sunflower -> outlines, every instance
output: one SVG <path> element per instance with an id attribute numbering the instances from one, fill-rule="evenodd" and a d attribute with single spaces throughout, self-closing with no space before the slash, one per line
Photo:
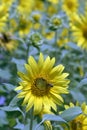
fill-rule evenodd
<path id="1" fill-rule="evenodd" d="M 20 14 L 24 16 L 29 16 L 30 12 L 31 13 L 34 6 L 34 0 L 26 0 L 26 2 L 23 0 L 19 0 L 19 1 L 17 9 Z"/>
<path id="2" fill-rule="evenodd" d="M 11 6 L 14 1 L 15 0 L 2 0 L 2 4 L 3 3 L 9 7 Z"/>
<path id="3" fill-rule="evenodd" d="M 79 105 L 79 103 L 77 103 L 76 106 L 79 106 L 80 106 L 82 110 L 83 112 L 83 113 L 76 117 L 74 120 L 70 121 L 70 130 L 87 130 L 87 105 L 84 103 L 81 104 L 83 105 Z M 66 105 L 65 106 L 66 110 L 67 109 L 71 107 L 74 107 L 75 105 L 72 103 L 70 103 L 70 106 Z M 66 130 L 66 129 L 65 128 L 65 130 Z"/>
<path id="4" fill-rule="evenodd" d="M 53 4 L 58 4 L 59 0 L 48 0 L 48 2 L 51 2 Z"/>
<path id="5" fill-rule="evenodd" d="M 42 31 L 42 33 L 45 39 L 46 38 L 48 40 L 50 40 L 54 38 L 55 34 L 55 32 L 53 31 L 46 30 L 46 27 L 44 27 Z"/>
<path id="6" fill-rule="evenodd" d="M 29 19 L 25 19 L 25 17 L 20 16 L 18 26 L 18 28 L 17 28 L 19 32 L 19 35 L 22 36 L 27 35 L 30 31 L 30 30 L 32 27 L 32 23 Z"/>
<path id="7" fill-rule="evenodd" d="M 64 46 L 68 47 L 67 46 L 66 44 L 70 41 L 69 40 L 68 36 L 69 32 L 67 28 L 63 28 L 62 32 L 61 32 L 59 37 L 57 41 L 57 45 L 60 47 Z"/>
<path id="8" fill-rule="evenodd" d="M 43 12 L 45 8 L 44 3 L 42 0 L 36 0 L 35 2 L 34 0 L 34 5 L 33 10 L 38 11 L 42 11 Z"/>
<path id="9" fill-rule="evenodd" d="M 52 16 L 51 17 L 56 14 L 58 13 L 57 7 L 53 4 L 50 4 L 47 8 L 47 12 L 48 16 Z"/>
<path id="10" fill-rule="evenodd" d="M 77 18 L 74 18 L 74 20 L 71 24 L 72 32 L 73 30 L 73 35 L 75 39 L 76 40 L 74 41 L 78 43 L 76 44 L 82 48 L 87 50 L 87 13 L 83 14 L 85 15 L 75 16 Z"/>
<path id="11" fill-rule="evenodd" d="M 77 0 L 63 0 L 62 7 L 63 10 L 68 14 L 70 14 L 71 12 L 71 14 L 77 11 L 78 7 L 78 5 L 79 5 Z"/>
<path id="12" fill-rule="evenodd" d="M 12 37 L 10 33 L 1 33 L 0 36 L 0 46 L 4 48 L 6 50 L 10 51 L 11 52 L 17 48 L 18 44 L 18 43 L 14 38 L 14 40 L 10 38 Z"/>
<path id="13" fill-rule="evenodd" d="M 8 16 L 9 16 L 8 11 L 8 9 L 5 4 L 1 4 L 0 7 L 0 32 L 1 32 L 5 29 Z"/>
<path id="14" fill-rule="evenodd" d="M 53 67 L 53 66 L 55 62 L 55 58 L 50 59 L 49 55 L 44 61 L 44 59 L 43 55 L 41 52 L 40 55 L 38 62 L 36 62 L 34 58 L 31 55 L 28 60 L 28 64 L 25 64 L 26 72 L 27 73 L 18 72 L 18 74 L 21 78 L 22 80 L 19 84 L 21 85 L 17 87 L 16 90 L 21 90 L 18 95 L 18 98 L 24 98 L 23 103 L 23 105 L 26 105 L 27 103 L 26 110 L 27 111 L 31 109 L 33 105 L 34 107 L 34 114 L 38 114 L 42 111 L 43 107 L 48 109 L 52 108 L 56 111 L 57 109 L 56 104 L 60 105 L 63 101 L 63 99 L 60 94 L 66 94 L 68 93 L 68 89 L 67 91 L 69 80 L 65 78 L 68 76 L 68 73 L 62 73 L 63 69 L 64 71 L 64 67 L 63 65 L 59 65 L 55 67 Z"/>

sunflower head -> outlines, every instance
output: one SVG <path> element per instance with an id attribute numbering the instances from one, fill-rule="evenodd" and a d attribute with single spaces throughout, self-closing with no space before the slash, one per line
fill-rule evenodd
<path id="1" fill-rule="evenodd" d="M 37 114 L 41 112 L 43 108 L 49 108 L 47 109 L 53 108 L 56 112 L 56 107 L 57 103 L 59 106 L 63 101 L 63 97 L 62 99 L 61 94 L 67 94 L 68 92 L 67 88 L 68 86 L 69 80 L 65 78 L 69 75 L 66 73 L 62 73 L 64 69 L 64 67 L 63 65 L 59 65 L 55 67 L 53 67 L 55 62 L 55 58 L 52 58 L 52 60 L 49 56 L 44 60 L 43 54 L 41 52 L 40 55 L 38 62 L 35 61 L 35 60 L 31 55 L 28 60 L 28 64 L 25 64 L 26 72 L 27 73 L 18 72 L 18 73 L 22 80 L 19 84 L 21 85 L 17 87 L 16 90 L 21 90 L 21 91 L 18 95 L 19 98 L 24 98 L 23 105 L 27 104 L 26 109 L 27 111 L 30 110 L 31 107 L 34 106 L 34 113 Z"/>
<path id="2" fill-rule="evenodd" d="M 73 120 L 70 122 L 70 130 L 86 130 L 87 128 L 87 115 L 86 117 L 87 113 L 87 107 L 86 103 L 82 103 L 81 105 L 77 102 L 75 106 L 73 103 L 70 103 L 69 107 L 68 105 L 65 105 L 66 110 L 67 109 L 71 107 L 78 106 L 80 106 L 82 109 L 83 113 L 78 116 Z"/>
<path id="3" fill-rule="evenodd" d="M 62 9 L 68 14 L 70 14 L 71 12 L 71 14 L 77 11 L 78 7 L 78 5 L 79 5 L 77 0 L 63 0 L 63 4 Z"/>
<path id="4" fill-rule="evenodd" d="M 51 2 L 53 4 L 58 4 L 59 0 L 48 0 L 48 2 Z"/>
<path id="5" fill-rule="evenodd" d="M 49 29 L 53 30 L 57 30 L 62 24 L 62 20 L 60 16 L 58 16 L 54 15 L 50 20 L 48 24 L 49 28 Z"/>
<path id="6" fill-rule="evenodd" d="M 87 15 L 86 12 L 83 16 L 83 14 L 77 17 L 77 15 L 75 15 L 76 17 L 75 16 L 74 20 L 71 25 L 72 33 L 74 37 L 75 41 L 76 43 L 77 41 L 77 45 L 81 47 L 82 49 L 86 49 L 87 51 Z"/>
<path id="7" fill-rule="evenodd" d="M 31 13 L 34 6 L 34 0 L 30 1 L 32 0 L 26 0 L 26 2 L 23 0 L 19 0 L 18 3 L 17 11 L 22 15 L 26 17 L 27 15 L 28 17 L 30 13 Z"/>
<path id="8" fill-rule="evenodd" d="M 0 36 L 0 46 L 4 48 L 6 50 L 11 52 L 17 48 L 18 44 L 18 43 L 15 39 L 11 38 L 14 37 L 9 33 L 1 33 Z"/>
<path id="9" fill-rule="evenodd" d="M 55 34 L 55 32 L 53 31 L 51 31 L 43 29 L 43 31 L 42 32 L 44 37 L 48 40 L 50 40 L 54 38 Z"/>
<path id="10" fill-rule="evenodd" d="M 34 13 L 33 12 L 32 17 L 34 21 L 35 22 L 39 22 L 41 18 L 41 14 L 37 12 L 38 13 Z"/>
<path id="11" fill-rule="evenodd" d="M 19 35 L 22 36 L 27 35 L 32 27 L 32 23 L 29 19 L 25 19 L 27 18 L 21 16 L 19 19 L 18 28 L 17 28 L 19 32 Z"/>
<path id="12" fill-rule="evenodd" d="M 37 46 L 37 45 L 41 45 L 43 42 L 42 35 L 41 37 L 40 33 L 36 32 L 35 33 L 31 33 L 29 37 L 29 39 L 30 43 Z"/>

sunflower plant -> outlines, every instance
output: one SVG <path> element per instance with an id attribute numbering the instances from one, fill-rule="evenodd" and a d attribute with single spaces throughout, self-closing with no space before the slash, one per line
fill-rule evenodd
<path id="1" fill-rule="evenodd" d="M 87 6 L 86 8 L 87 2 L 84 0 L 48 0 L 25 0 L 27 1 L 19 0 L 0 0 L 0 130 L 87 130 L 87 26 Z"/>

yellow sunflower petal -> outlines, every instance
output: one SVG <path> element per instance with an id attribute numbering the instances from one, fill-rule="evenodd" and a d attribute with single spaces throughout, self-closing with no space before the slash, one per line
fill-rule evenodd
<path id="1" fill-rule="evenodd" d="M 20 90 L 24 87 L 23 86 L 19 86 L 15 88 L 16 92 L 18 90 Z"/>
<path id="2" fill-rule="evenodd" d="M 26 111 L 28 111 L 33 107 L 34 103 L 34 98 L 35 100 L 34 96 L 31 96 L 28 102 L 26 109 Z"/>
<path id="3" fill-rule="evenodd" d="M 38 98 L 36 97 L 34 101 L 34 112 L 35 114 L 39 114 L 41 112 L 43 104 L 42 103 L 42 98 Z"/>
<path id="4" fill-rule="evenodd" d="M 31 93 L 27 93 L 23 101 L 22 105 L 25 105 L 28 101 L 31 95 Z"/>
<path id="5" fill-rule="evenodd" d="M 34 73 L 33 69 L 34 70 L 37 72 L 38 72 L 38 64 L 37 63 L 31 55 L 28 60 L 28 62 L 32 70 Z"/>

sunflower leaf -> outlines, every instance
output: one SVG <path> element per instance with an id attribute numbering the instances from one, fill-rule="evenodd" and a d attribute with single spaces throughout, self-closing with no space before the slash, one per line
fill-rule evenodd
<path id="1" fill-rule="evenodd" d="M 36 126 L 35 130 L 39 129 L 38 128 L 39 126 L 40 128 L 40 126 L 43 122 L 48 120 L 51 121 L 58 121 L 59 124 L 65 123 L 67 126 L 68 128 L 68 125 L 66 121 L 61 117 L 56 115 L 46 114 L 44 114 L 43 117 L 42 121 Z"/>
<path id="2" fill-rule="evenodd" d="M 6 106 L 0 107 L 0 109 L 8 112 L 17 111 L 19 111 L 22 115 L 24 119 L 25 117 L 25 116 L 23 112 L 18 106 L 17 104 L 20 99 L 16 98 L 18 97 L 16 95 L 11 101 L 8 106 Z"/>
<path id="3" fill-rule="evenodd" d="M 81 80 L 77 87 L 84 87 L 82 86 L 87 85 L 87 78 L 85 78 Z"/>
<path id="4" fill-rule="evenodd" d="M 3 106 L 5 107 L 0 107 L 0 109 L 8 112 L 17 111 L 18 111 L 23 115 L 21 116 L 25 117 L 24 114 L 20 108 L 16 106 L 12 107 L 14 106 Z"/>
<path id="5" fill-rule="evenodd" d="M 60 114 L 61 118 L 62 118 L 67 121 L 71 121 L 72 120 L 78 116 L 82 113 L 82 111 L 80 107 L 74 107 L 70 108 L 62 112 L 64 113 Z"/>

